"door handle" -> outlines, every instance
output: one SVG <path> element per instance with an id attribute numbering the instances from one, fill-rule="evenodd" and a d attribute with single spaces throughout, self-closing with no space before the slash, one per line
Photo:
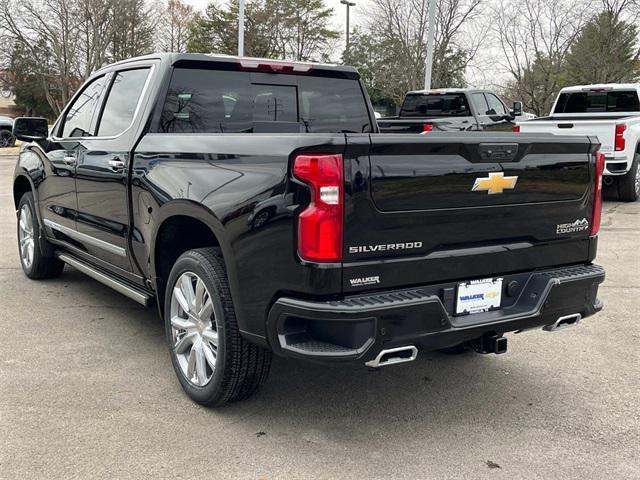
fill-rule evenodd
<path id="1" fill-rule="evenodd" d="M 116 158 L 109 160 L 109 165 L 113 171 L 122 170 L 123 170 L 125 165 L 123 161 L 116 157 Z"/>
<path id="2" fill-rule="evenodd" d="M 66 165 L 71 166 L 75 166 L 76 164 L 76 157 L 72 156 L 64 156 L 63 159 L 63 161 Z"/>

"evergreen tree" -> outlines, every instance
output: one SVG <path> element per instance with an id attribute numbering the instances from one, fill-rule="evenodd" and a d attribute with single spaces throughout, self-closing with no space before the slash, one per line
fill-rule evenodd
<path id="1" fill-rule="evenodd" d="M 635 25 L 620 19 L 614 12 L 604 11 L 586 23 L 573 45 L 567 58 L 567 80 L 573 84 L 614 83 L 636 81 L 640 75 L 639 50 L 637 44 L 638 29 Z"/>
<path id="2" fill-rule="evenodd" d="M 325 7 L 323 0 L 248 0 L 245 7 L 245 55 L 257 57 L 299 60 L 323 60 L 327 58 L 334 39 L 338 38 L 339 34 L 328 27 L 333 10 Z M 231 0 L 222 6 L 212 3 L 208 5 L 204 13 L 197 15 L 191 26 L 187 50 L 191 52 L 210 53 L 237 54 L 238 24 L 238 1 Z"/>

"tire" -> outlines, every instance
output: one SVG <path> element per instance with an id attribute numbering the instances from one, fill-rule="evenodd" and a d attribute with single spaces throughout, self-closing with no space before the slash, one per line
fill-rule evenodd
<path id="1" fill-rule="evenodd" d="M 248 342 L 240 335 L 223 259 L 218 248 L 189 250 L 179 257 L 172 269 L 167 284 L 164 309 L 166 336 L 174 369 L 185 392 L 194 401 L 204 406 L 215 407 L 251 397 L 265 382 L 269 372 L 272 356 L 271 352 Z"/>
<path id="2" fill-rule="evenodd" d="M 624 176 L 618 179 L 618 193 L 620 201 L 629 202 L 635 202 L 640 196 L 640 154 L 635 154 L 634 160 L 630 169 Z"/>
<path id="3" fill-rule="evenodd" d="M 22 197 L 19 203 L 17 229 L 19 255 L 23 271 L 27 277 L 37 280 L 57 277 L 61 274 L 64 268 L 64 263 L 47 253 L 53 251 L 53 247 L 43 249 L 43 246 L 49 246 L 47 241 L 41 237 L 40 226 L 36 214 L 35 203 L 31 192 L 27 192 Z"/>
<path id="4" fill-rule="evenodd" d="M 6 130 L 0 130 L 0 148 L 7 147 L 11 147 L 15 146 L 16 140 L 12 133 L 10 131 Z"/>

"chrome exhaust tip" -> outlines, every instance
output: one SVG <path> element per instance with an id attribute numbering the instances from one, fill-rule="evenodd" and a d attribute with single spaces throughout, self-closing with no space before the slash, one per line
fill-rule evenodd
<path id="1" fill-rule="evenodd" d="M 376 358 L 365 363 L 366 366 L 374 368 L 396 364 L 410 362 L 416 359 L 418 354 L 418 349 L 414 346 L 405 346 L 380 351 Z"/>
<path id="2" fill-rule="evenodd" d="M 577 313 L 559 317 L 553 324 L 547 325 L 543 327 L 543 330 L 551 332 L 577 325 L 581 318 L 581 314 Z"/>

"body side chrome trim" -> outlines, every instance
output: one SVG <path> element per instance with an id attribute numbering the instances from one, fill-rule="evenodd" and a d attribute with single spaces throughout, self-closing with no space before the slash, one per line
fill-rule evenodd
<path id="1" fill-rule="evenodd" d="M 87 243 L 116 255 L 126 257 L 126 252 L 125 248 L 120 247 L 96 238 L 86 234 L 44 218 L 44 224 L 52 229 L 56 230 L 82 243 Z"/>
<path id="2" fill-rule="evenodd" d="M 58 253 L 57 258 L 69 265 L 109 287 L 135 301 L 145 306 L 148 306 L 152 297 L 151 296 L 138 291 L 102 273 L 88 265 L 63 253 Z"/>

